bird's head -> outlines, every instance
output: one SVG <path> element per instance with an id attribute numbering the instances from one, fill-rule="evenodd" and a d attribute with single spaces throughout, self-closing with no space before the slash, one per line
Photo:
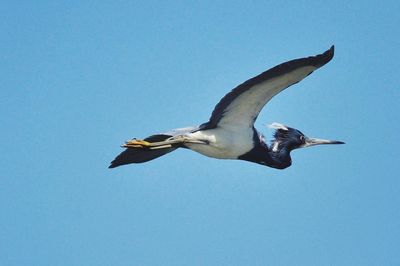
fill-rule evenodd
<path id="1" fill-rule="evenodd" d="M 307 147 L 324 144 L 345 144 L 341 141 L 327 140 L 314 138 L 310 138 L 306 136 L 300 131 L 296 129 L 288 127 L 284 125 L 278 123 L 274 123 L 269 126 L 275 129 L 274 138 L 272 141 L 271 148 L 273 152 L 277 152 L 285 149 L 290 152 L 290 151 L 298 148 L 302 148 Z"/>

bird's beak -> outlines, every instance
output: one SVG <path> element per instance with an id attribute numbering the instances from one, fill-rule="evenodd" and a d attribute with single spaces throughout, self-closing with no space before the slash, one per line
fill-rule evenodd
<path id="1" fill-rule="evenodd" d="M 303 147 L 308 147 L 317 145 L 326 144 L 345 144 L 344 142 L 340 141 L 333 140 L 329 140 L 313 138 L 306 138 L 305 141 L 305 145 L 304 143 Z"/>

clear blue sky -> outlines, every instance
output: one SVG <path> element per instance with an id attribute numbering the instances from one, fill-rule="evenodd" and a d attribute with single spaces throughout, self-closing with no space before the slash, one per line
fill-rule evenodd
<path id="1" fill-rule="evenodd" d="M 2 265 L 400 265 L 400 163 L 399 159 L 400 5 L 398 1 L 224 1 L 158 1 L 7 1 L 1 6 L 0 37 L 0 119 L 1 123 L 0 234 L 0 258 Z M 319 147 L 293 151 L 293 166 L 281 171 L 246 162 L 210 159 L 186 150 L 180 150 L 152 162 L 108 170 L 109 162 L 121 151 L 120 144 L 131 137 L 142 137 L 174 128 L 199 124 L 207 120 L 214 106 L 223 95 L 243 81 L 283 61 L 321 53 L 333 44 L 337 45 L 335 58 L 327 65 L 273 99 L 263 111 L 255 125 L 269 136 L 272 132 L 263 125 L 276 121 L 299 129 L 310 136 L 343 140 L 347 145 Z"/>

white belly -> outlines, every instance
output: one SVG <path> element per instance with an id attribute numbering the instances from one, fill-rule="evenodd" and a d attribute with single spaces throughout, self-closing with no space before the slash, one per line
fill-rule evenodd
<path id="1" fill-rule="evenodd" d="M 253 147 L 253 130 L 251 129 L 240 131 L 232 130 L 224 128 L 210 129 L 212 130 L 199 131 L 192 133 L 188 134 L 189 139 L 199 140 L 208 142 L 208 144 L 188 143 L 184 144 L 190 149 L 206 156 L 215 158 L 224 159 L 235 159 L 251 150 Z"/>

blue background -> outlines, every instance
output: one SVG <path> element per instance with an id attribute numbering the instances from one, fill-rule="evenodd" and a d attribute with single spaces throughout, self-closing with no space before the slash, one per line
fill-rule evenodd
<path id="1" fill-rule="evenodd" d="M 172 1 L 7 1 L 1 6 L 0 37 L 0 119 L 1 123 L 0 234 L 0 258 L 2 265 L 400 265 L 399 99 L 400 3 L 395 1 Z M 118 146 L 131 137 L 142 137 L 174 128 L 199 124 L 207 121 L 214 106 L 224 94 L 245 80 L 281 62 L 326 51 L 332 44 L 336 45 L 335 59 L 321 69 L 273 99 L 259 117 L 256 126 L 270 138 L 272 131 L 263 125 L 276 121 L 297 128 L 308 136 L 344 140 L 346 145 L 316 147 L 293 151 L 293 166 L 282 171 L 246 162 L 211 159 L 187 150 L 180 150 L 145 164 L 108 169 L 109 163 L 122 149 Z"/>

